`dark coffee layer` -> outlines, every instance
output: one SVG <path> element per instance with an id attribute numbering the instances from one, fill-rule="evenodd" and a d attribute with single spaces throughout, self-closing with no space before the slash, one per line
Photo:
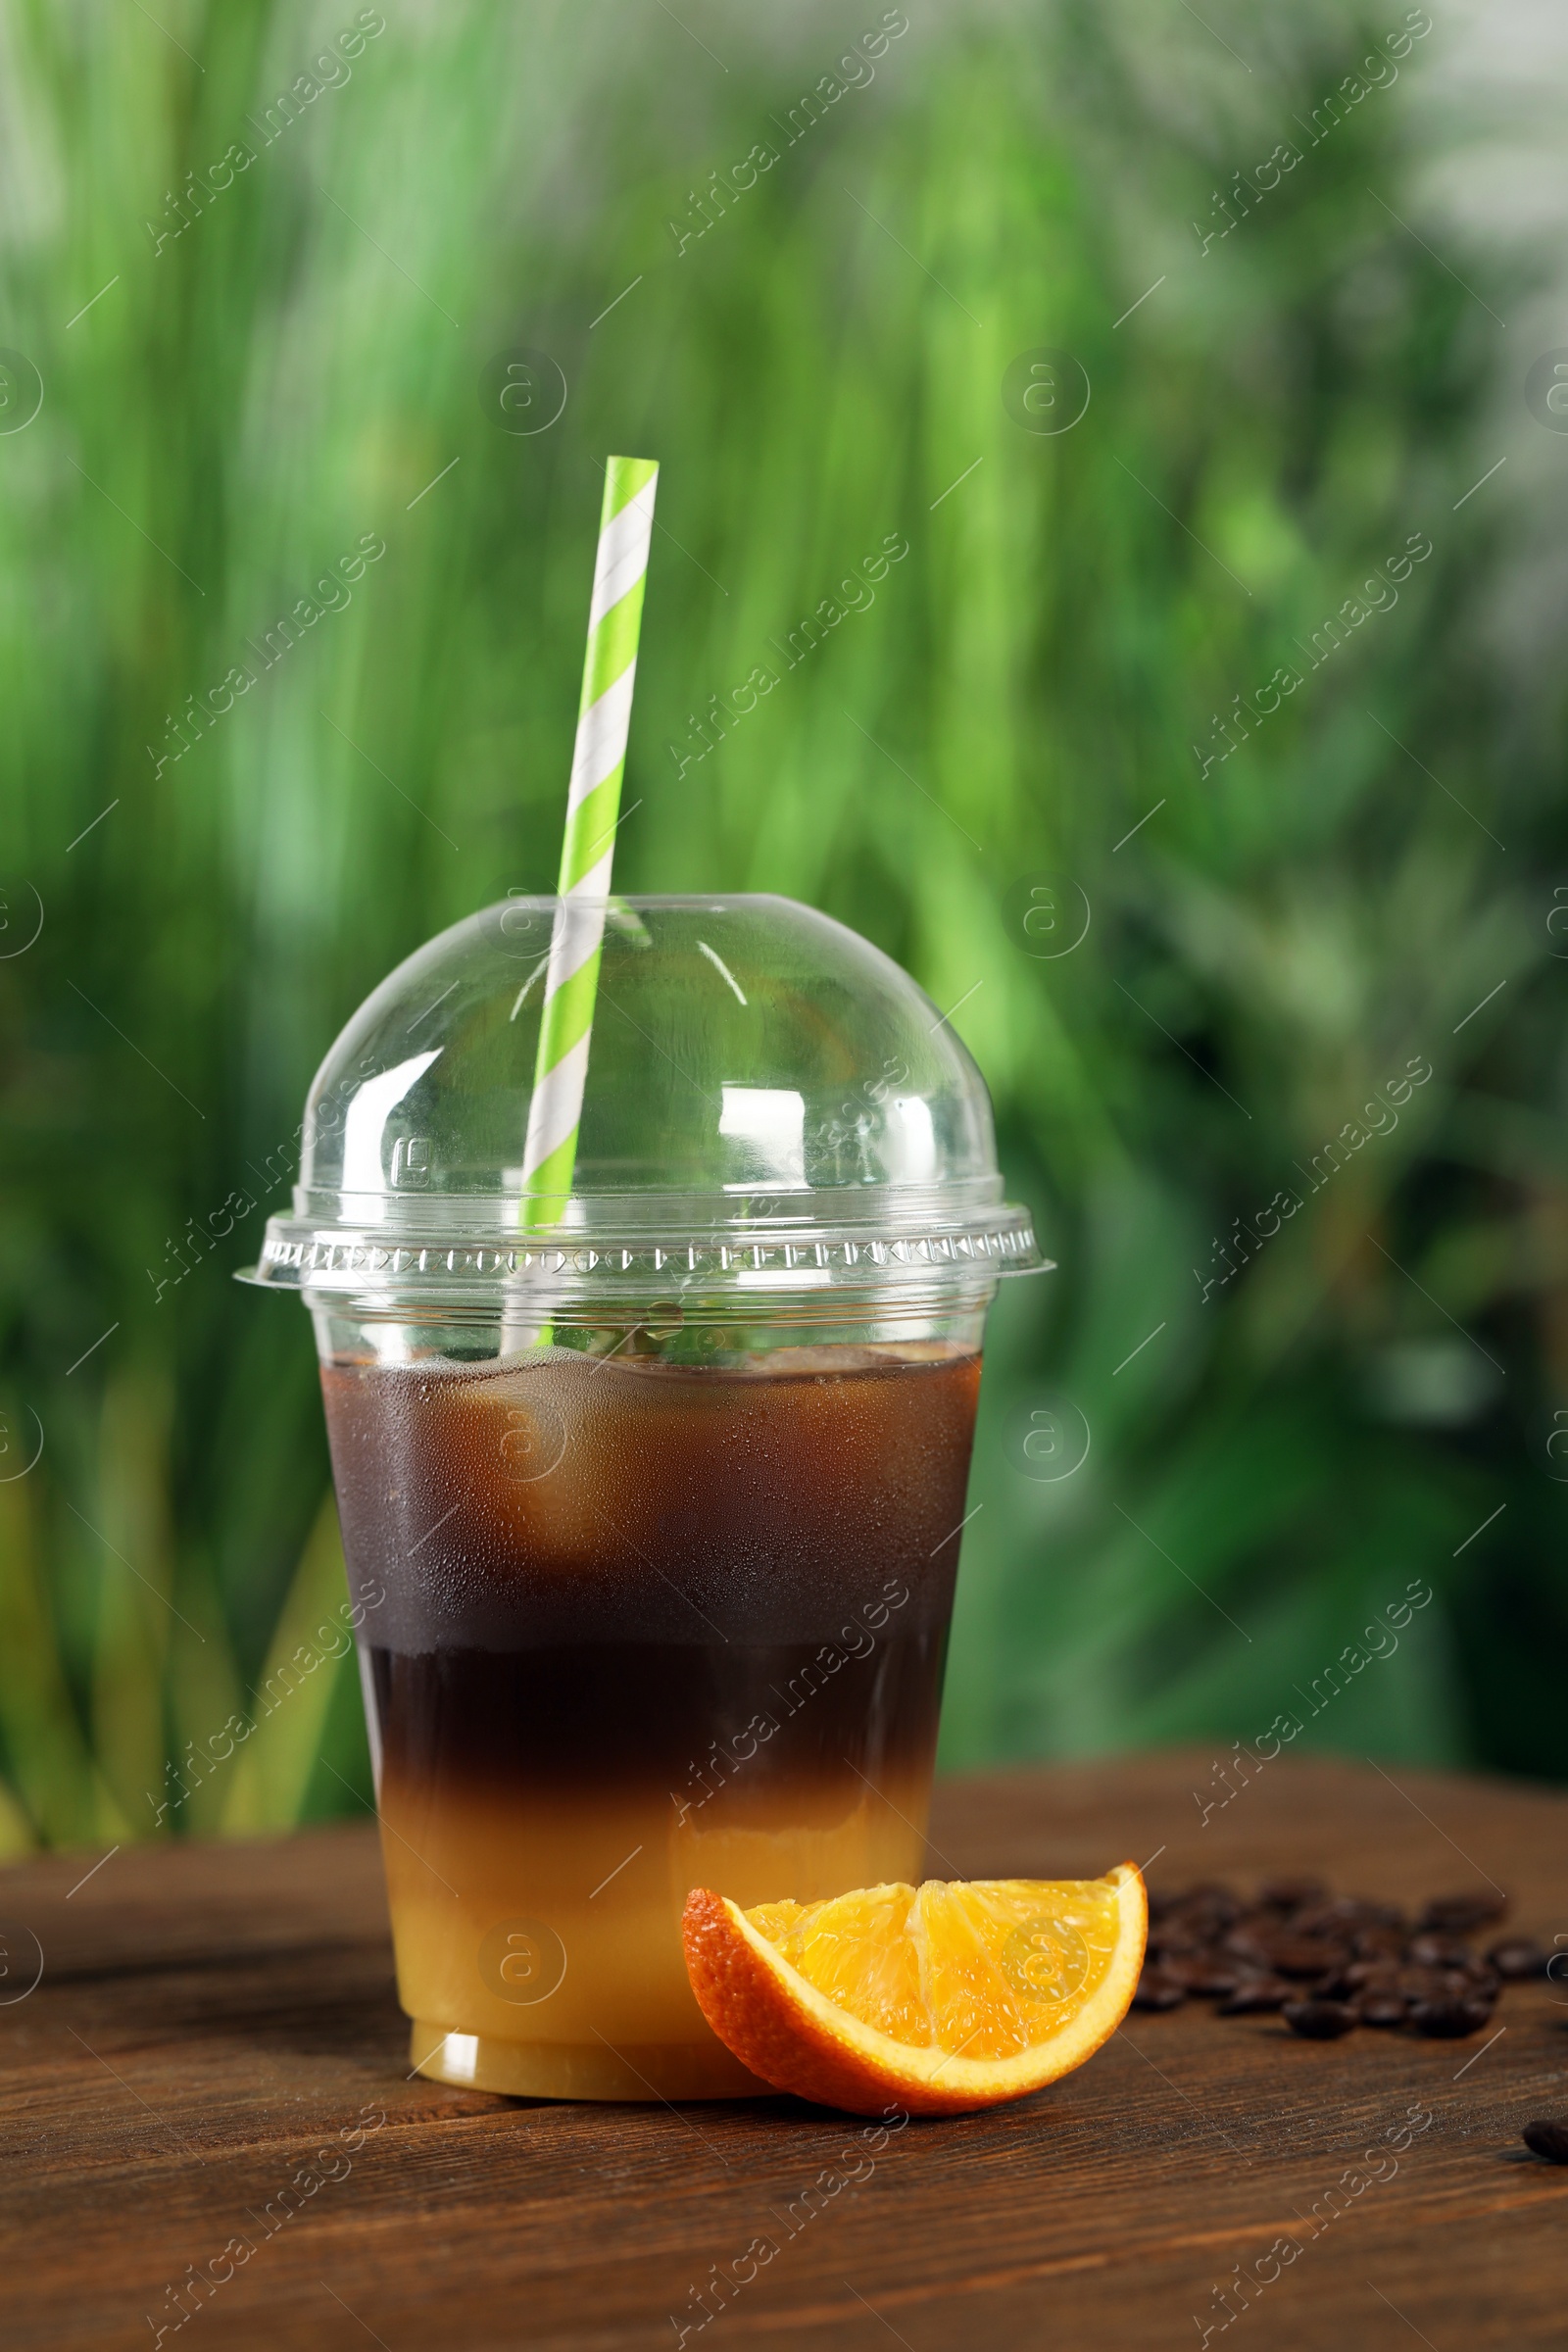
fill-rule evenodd
<path id="1" fill-rule="evenodd" d="M 450 1648 L 415 1655 L 376 1648 L 371 1653 L 375 1701 L 382 1737 L 385 1802 L 476 1798 L 499 1803 L 637 1788 L 696 1809 L 701 1826 L 787 1821 L 826 1788 L 844 1787 L 846 1810 L 874 1788 L 901 1787 L 928 1771 L 936 1741 L 947 1629 L 906 1625 L 908 1602 L 890 1608 L 877 1628 L 854 1619 L 819 1642 L 785 1644 L 604 1642 L 499 1651 Z"/>
<path id="2" fill-rule="evenodd" d="M 741 1724 L 823 1643 L 854 1643 L 853 1628 L 902 1594 L 876 1638 L 877 1654 L 833 1679 L 851 1690 L 901 1642 L 937 1657 L 950 1613 L 979 1376 L 979 1357 L 942 1353 L 912 1360 L 843 1348 L 796 1352 L 789 1369 L 697 1370 L 589 1358 L 559 1348 L 519 1368 L 333 1362 L 322 1369 L 325 1403 L 351 1582 L 377 1648 L 427 1659 L 447 1651 L 543 1651 L 532 1708 L 568 1656 L 585 1662 L 564 1672 L 580 1704 L 608 1677 L 591 1712 L 603 1722 L 635 1678 L 614 1661 L 647 1643 L 675 1653 L 638 1666 L 637 1676 L 686 1692 L 669 1716 L 713 1738 L 719 1728 L 700 1690 L 751 1690 Z"/>

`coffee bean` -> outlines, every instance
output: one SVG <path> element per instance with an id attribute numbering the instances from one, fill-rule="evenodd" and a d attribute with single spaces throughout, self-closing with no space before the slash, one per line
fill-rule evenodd
<path id="1" fill-rule="evenodd" d="M 1331 2038 L 1360 2022 L 1387 2030 L 1407 2021 L 1427 2036 L 1465 2037 L 1487 2024 L 1502 1984 L 1546 1975 L 1552 1956 L 1529 1936 L 1505 1936 L 1482 1956 L 1463 1939 L 1506 1909 L 1506 1897 L 1489 1891 L 1436 1896 L 1421 1906 L 1413 1928 L 1398 1905 L 1357 1895 L 1330 1895 L 1321 1878 L 1289 1874 L 1264 1880 L 1250 1902 L 1222 1882 L 1201 1882 L 1183 1890 L 1160 1889 L 1151 1894 L 1149 1949 L 1134 2005 L 1156 2010 L 1174 2009 L 1190 1994 L 1215 1999 L 1217 2015 L 1240 2016 L 1285 2010 L 1293 2031 L 1311 2038 Z"/>
<path id="2" fill-rule="evenodd" d="M 1484 1996 L 1469 1975 L 1463 1971 L 1431 1968 L 1405 1967 L 1398 1971 L 1397 1985 L 1409 2001 L 1442 2003 Z"/>
<path id="3" fill-rule="evenodd" d="M 1348 1939 L 1351 1926 L 1329 1903 L 1298 1907 L 1287 1923 L 1290 1934 L 1308 1936 L 1329 1936 Z"/>
<path id="4" fill-rule="evenodd" d="M 1132 2005 L 1137 2008 L 1163 2011 L 1171 2010 L 1183 2003 L 1186 1997 L 1186 1990 L 1183 1984 L 1161 1971 L 1145 1968 L 1132 1997 Z"/>
<path id="5" fill-rule="evenodd" d="M 1521 1981 L 1545 1976 L 1551 1955 L 1531 1938 L 1513 1937 L 1494 1944 L 1489 1950 L 1487 1958 L 1499 1977 L 1508 1981 Z"/>
<path id="6" fill-rule="evenodd" d="M 1308 1876 L 1275 1878 L 1264 1881 L 1258 1890 L 1258 1902 L 1275 1912 L 1288 1913 L 1325 1900 L 1327 1890 L 1323 1880 Z"/>
<path id="7" fill-rule="evenodd" d="M 1435 1993 L 1450 1993 L 1462 1997 L 1476 1995 L 1494 1999 L 1500 1984 L 1498 1976 L 1490 1963 L 1476 1955 L 1466 1953 L 1459 1963 L 1405 1971 L 1400 1974 L 1424 1977 Z"/>
<path id="8" fill-rule="evenodd" d="M 1403 1919 L 1396 1907 L 1357 1897 L 1342 1896 L 1298 1911 L 1290 1922 L 1294 1931 L 1300 1934 L 1342 1936 L 1360 1930 L 1375 1928 L 1402 1929 Z"/>
<path id="9" fill-rule="evenodd" d="M 1216 2014 L 1221 2016 L 1258 2014 L 1278 2011 L 1295 1998 L 1297 1987 L 1286 1980 L 1272 1975 L 1248 1975 L 1241 1978 L 1234 1991 L 1218 2003 Z"/>
<path id="10" fill-rule="evenodd" d="M 1377 1989 L 1397 1989 L 1401 1966 L 1397 1956 L 1379 1955 L 1357 1958 L 1338 1974 L 1347 1988 L 1347 1993 Z"/>
<path id="11" fill-rule="evenodd" d="M 1265 1926 L 1250 1922 L 1236 1927 L 1224 1938 L 1222 1948 L 1224 1952 L 1262 1972 L 1272 1973 L 1272 1954 L 1278 1929 L 1272 1921 Z"/>
<path id="12" fill-rule="evenodd" d="M 1568 2165 L 1568 2119 L 1535 2120 L 1524 2127 L 1521 2135 L 1526 2145 L 1535 2153 L 1552 2163 Z"/>
<path id="13" fill-rule="evenodd" d="M 1283 1933 L 1270 1939 L 1269 1954 L 1274 1972 L 1295 1977 L 1320 1977 L 1348 1964 L 1350 1957 L 1349 1945 L 1326 1937 L 1308 1936 Z"/>
<path id="14" fill-rule="evenodd" d="M 1396 1957 L 1382 1955 L 1370 1958 L 1358 1958 L 1326 1976 L 1316 1989 L 1330 1998 L 1353 1998 L 1368 1990 L 1399 1990 L 1402 1972 L 1401 1963 Z M 1424 1984 L 1429 1972 L 1421 1972 Z"/>
<path id="15" fill-rule="evenodd" d="M 1406 1939 L 1402 1928 L 1382 1924 L 1358 1928 L 1353 1936 L 1353 1948 L 1358 1959 L 1402 1958 Z"/>
<path id="16" fill-rule="evenodd" d="M 1413 1964 L 1430 1967 L 1462 1968 L 1473 1958 L 1469 1947 L 1452 1936 L 1429 1932 L 1418 1933 L 1407 1945 L 1407 1957 Z"/>
<path id="17" fill-rule="evenodd" d="M 1339 2037 L 1354 2029 L 1358 2021 L 1357 2011 L 1348 2003 L 1315 1998 L 1285 2003 L 1283 2014 L 1292 2032 L 1302 2037 L 1327 2040 Z"/>
<path id="18" fill-rule="evenodd" d="M 1235 1917 L 1242 1907 L 1239 1899 L 1232 1888 L 1213 1883 L 1200 1883 L 1180 1891 L 1175 1895 L 1172 1908 L 1190 1916 L 1222 1915 L 1228 1918 Z"/>
<path id="19" fill-rule="evenodd" d="M 1173 1915 L 1200 1935 L 1211 1938 L 1223 1933 L 1240 1915 L 1242 1906 L 1230 1888 L 1210 1885 L 1190 1889 L 1175 1907 Z"/>
<path id="20" fill-rule="evenodd" d="M 1241 1955 L 1271 1951 L 1278 1937 L 1289 1933 L 1288 1927 L 1272 1914 L 1253 1914 L 1236 1923 L 1223 1939 L 1223 1948 Z"/>
<path id="21" fill-rule="evenodd" d="M 1200 1931 L 1195 1924 L 1180 1913 L 1174 1913 L 1149 1931 L 1148 1950 L 1160 1956 L 1193 1955 L 1208 1952 L 1212 1947 L 1213 1937 Z"/>
<path id="22" fill-rule="evenodd" d="M 1477 1995 L 1419 2000 L 1410 2007 L 1410 2018 L 1419 2034 L 1429 2037 L 1459 2038 L 1468 2036 L 1489 2023 L 1493 2012 L 1493 2003 Z"/>
<path id="23" fill-rule="evenodd" d="M 1174 1956 L 1161 1962 L 1161 1973 L 1184 1985 L 1189 1993 L 1204 1996 L 1229 1996 L 1248 1973 L 1241 1962 L 1206 1953 L 1190 1956 Z"/>
<path id="24" fill-rule="evenodd" d="M 1432 1898 L 1425 1906 L 1418 1922 L 1419 1929 L 1451 1934 L 1463 1934 L 1501 1916 L 1507 1905 L 1507 1895 L 1494 1891 L 1464 1893 Z"/>

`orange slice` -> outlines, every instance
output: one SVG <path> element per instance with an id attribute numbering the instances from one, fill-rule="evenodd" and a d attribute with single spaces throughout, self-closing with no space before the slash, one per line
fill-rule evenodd
<path id="1" fill-rule="evenodd" d="M 1129 1862 L 1099 1881 L 891 1884 L 806 1904 L 781 1900 L 746 1910 L 707 1888 L 689 1894 L 682 1922 L 687 1970 L 700 2006 L 716 2034 L 752 2072 L 778 2088 L 854 2113 L 880 2114 L 895 2106 L 916 2115 L 965 2112 L 1030 2093 L 1082 2064 L 1112 2034 L 1126 2013 L 1140 1973 L 1147 1932 L 1147 1903 L 1141 1873 Z"/>

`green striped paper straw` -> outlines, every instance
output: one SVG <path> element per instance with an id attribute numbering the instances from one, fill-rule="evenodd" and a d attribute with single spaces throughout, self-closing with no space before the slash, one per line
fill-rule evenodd
<path id="1" fill-rule="evenodd" d="M 608 461 L 583 678 L 559 883 L 522 1171 L 521 1224 L 524 1230 L 545 1230 L 559 1222 L 571 1188 L 626 748 L 658 471 L 657 462 L 612 456 Z"/>

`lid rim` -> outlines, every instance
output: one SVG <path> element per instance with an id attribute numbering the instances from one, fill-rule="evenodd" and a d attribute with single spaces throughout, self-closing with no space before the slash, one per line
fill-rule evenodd
<path id="1" fill-rule="evenodd" d="M 582 1231 L 496 1234 L 440 1238 L 319 1224 L 308 1218 L 274 1215 L 268 1223 L 261 1259 L 235 1277 L 261 1287 L 304 1291 L 484 1297 L 500 1301 L 522 1286 L 601 1298 L 658 1291 L 717 1290 L 731 1296 L 815 1294 L 828 1287 L 891 1291 L 985 1286 L 1004 1274 L 1047 1270 L 1027 1209 L 1000 1202 L 987 1214 L 901 1232 L 838 1224 L 768 1236 L 765 1224 L 709 1226 L 697 1232 Z"/>

